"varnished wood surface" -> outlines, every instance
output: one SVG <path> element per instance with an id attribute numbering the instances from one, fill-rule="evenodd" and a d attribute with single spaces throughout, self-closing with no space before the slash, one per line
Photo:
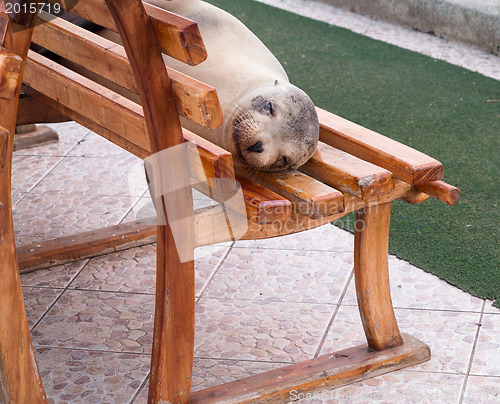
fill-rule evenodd
<path id="1" fill-rule="evenodd" d="M 429 195 L 451 206 L 456 205 L 460 198 L 460 190 L 456 187 L 446 183 L 442 181 L 433 181 L 427 183 L 416 186 L 416 189 Z"/>
<path id="2" fill-rule="evenodd" d="M 15 96 L 19 81 L 22 63 L 22 58 L 8 51 L 8 50 L 0 46 L 0 98 L 10 100 L 14 98 Z"/>
<path id="3" fill-rule="evenodd" d="M 24 125 L 38 123 L 51 123 L 66 122 L 74 119 L 69 118 L 57 111 L 41 101 L 40 96 L 21 94 L 19 99 L 19 103 L 16 121 L 16 125 Z M 47 97 L 43 96 L 41 97 L 45 98 Z"/>
<path id="4" fill-rule="evenodd" d="M 119 92 L 121 87 L 133 93 L 137 93 L 137 89 L 133 75 L 124 50 L 122 46 L 108 40 L 62 19 L 50 19 L 46 13 L 42 13 L 37 26 L 34 31 L 33 42 L 72 62 L 76 66 L 80 66 L 118 85 L 111 89 Z M 168 73 L 172 83 L 172 87 L 178 112 L 182 116 L 206 127 L 215 128 L 222 124 L 222 115 L 216 91 L 214 88 L 177 71 L 167 68 Z M 138 95 L 122 93 L 135 101 L 138 101 Z M 27 69 L 29 73 L 31 63 L 28 61 Z M 97 81 L 103 84 L 99 77 L 94 77 Z"/>
<path id="5" fill-rule="evenodd" d="M 381 351 L 398 346 L 403 343 L 396 320 L 391 299 L 389 277 L 388 256 L 389 230 L 392 202 L 359 210 L 356 215 L 354 251 L 354 263 L 355 283 L 358 305 L 366 337 L 370 348 L 376 351 Z"/>
<path id="6" fill-rule="evenodd" d="M 291 234 L 315 228 L 324 224 L 329 223 L 357 210 L 366 207 L 371 207 L 391 202 L 396 199 L 402 198 L 413 192 L 413 188 L 410 184 L 396 179 L 395 184 L 395 188 L 391 191 L 376 196 L 367 200 L 363 200 L 352 195 L 344 194 L 344 212 L 317 219 L 313 219 L 305 215 L 293 211 L 290 220 L 281 223 L 277 222 L 270 224 L 265 224 L 259 225 L 255 223 L 249 222 L 247 231 L 241 239 L 246 240 L 252 240 L 269 238 Z"/>
<path id="7" fill-rule="evenodd" d="M 440 162 L 412 148 L 340 117 L 321 109 L 317 108 L 320 125 L 320 140 L 327 144 L 351 154 L 362 159 L 391 171 L 396 177 L 414 185 L 442 179 L 443 175 L 443 167 Z"/>
<path id="8" fill-rule="evenodd" d="M 165 217 L 165 225 L 159 225 L 157 231 L 157 274 L 154 327 L 149 396 L 149 401 L 153 403 L 166 402 L 188 403 L 191 387 L 194 345 L 194 326 L 195 290 L 194 265 L 195 229 L 191 187 L 185 186 L 165 196 L 157 197 L 155 202 L 158 215 Z M 171 91 L 170 80 L 158 47 L 143 45 L 156 43 L 155 34 L 140 0 L 106 0 L 121 37 L 135 77 L 143 108 L 151 150 L 154 154 L 183 144 L 184 140 L 174 100 Z M 148 180 L 163 184 L 167 180 L 165 176 L 175 176 L 182 184 L 189 184 L 190 178 L 188 168 L 182 166 L 182 153 L 169 160 L 169 170 L 157 170 L 155 177 Z M 176 225 L 175 220 L 182 220 L 182 226 Z M 182 252 L 189 254 L 189 257 L 182 256 Z M 156 190 L 150 188 L 150 192 L 154 194 Z"/>
<path id="9" fill-rule="evenodd" d="M 18 247 L 17 252 L 20 272 L 23 273 L 31 272 L 38 269 L 47 268 L 82 259 L 110 253 L 123 249 L 134 247 L 138 245 L 142 245 L 156 241 L 156 225 L 146 224 L 139 221 L 112 226 L 75 235 L 68 236 L 43 242 L 39 242 Z"/>
<path id="10" fill-rule="evenodd" d="M 237 181 L 241 184 L 246 207 L 246 215 L 250 221 L 258 224 L 275 223 L 290 220 L 292 213 L 292 204 L 289 200 L 266 188 L 255 183 L 244 177 L 238 176 Z"/>
<path id="11" fill-rule="evenodd" d="M 321 389 L 337 387 L 383 374 L 429 360 L 430 356 L 429 346 L 411 336 L 404 334 L 404 345 L 381 352 L 375 352 L 369 349 L 366 344 L 335 352 L 309 360 L 210 388 L 193 393 L 191 403 L 210 404 L 259 403 L 285 403 L 305 396 L 299 394 L 314 390 L 321 393 Z"/>
<path id="12" fill-rule="evenodd" d="M 0 396 L 4 403 L 22 404 L 27 403 L 47 403 L 41 379 L 37 367 L 25 310 L 15 250 L 15 241 L 12 214 L 11 185 L 12 154 L 17 106 L 21 83 L 22 63 L 19 72 L 15 81 L 14 92 L 5 99 L 0 99 L 0 126 L 3 130 L 0 158 L 1 162 L 0 177 L 0 204 L 2 208 L 2 240 L 0 246 Z M 11 54 L 16 55 L 23 60 L 27 52 L 32 32 L 30 26 L 16 27 L 15 34 L 6 12 L 4 2 L 0 2 L 0 46 L 6 49 Z M 33 20 L 34 15 L 20 16 L 19 21 L 29 22 Z M 22 7 L 25 2 L 20 2 Z"/>
<path id="13" fill-rule="evenodd" d="M 301 213 L 314 219 L 329 216 L 344 211 L 344 198 L 341 192 L 296 170 L 288 170 L 279 172 L 256 172 L 252 173 L 242 172 L 239 174 L 257 183 L 290 200 L 296 211 Z"/>
<path id="14" fill-rule="evenodd" d="M 299 170 L 321 181 L 330 186 L 358 197 L 362 199 L 366 199 L 388 191 L 394 188 L 394 182 L 392 172 L 365 161 L 319 141 L 317 149 L 315 153 L 308 162 L 299 168 Z"/>
<path id="15" fill-rule="evenodd" d="M 161 51 L 183 62 L 193 65 L 197 65 L 206 59 L 206 52 L 197 24 L 190 20 L 176 15 L 148 4 L 144 4 L 157 38 Z M 74 14 L 111 30 L 118 31 L 104 0 L 66 1 L 68 0 L 48 0 L 48 2 L 62 4 L 63 8 Z"/>

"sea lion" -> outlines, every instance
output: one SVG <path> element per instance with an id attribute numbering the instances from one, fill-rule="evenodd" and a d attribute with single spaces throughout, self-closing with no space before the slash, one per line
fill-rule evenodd
<path id="1" fill-rule="evenodd" d="M 149 3 L 197 22 L 209 57 L 198 66 L 189 66 L 165 55 L 165 61 L 168 66 L 191 76 L 216 88 L 224 117 L 223 124 L 219 129 L 208 129 L 183 119 L 183 125 L 188 129 L 231 152 L 235 158 L 235 163 L 239 162 L 250 168 L 265 171 L 274 171 L 300 167 L 311 157 L 316 148 L 319 135 L 319 125 L 315 108 L 309 97 L 301 90 L 290 83 L 286 73 L 280 63 L 266 47 L 244 24 L 228 13 L 214 6 L 199 0 L 145 0 Z"/>

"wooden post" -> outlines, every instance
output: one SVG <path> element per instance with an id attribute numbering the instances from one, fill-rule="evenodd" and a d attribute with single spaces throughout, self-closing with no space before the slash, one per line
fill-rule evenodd
<path id="1" fill-rule="evenodd" d="M 0 101 L 0 126 L 4 128 L 7 135 L 2 144 L 7 145 L 0 155 L 0 180 L 0 205 L 3 205 L 1 230 L 3 234 L 3 241 L 0 246 L 0 396 L 5 404 L 45 403 L 46 399 L 35 358 L 26 316 L 17 262 L 12 215 L 11 196 L 11 175 L 13 142 L 15 127 L 15 122 L 21 83 L 21 76 L 32 33 L 31 25 L 36 17 L 36 13 L 27 16 L 17 15 L 16 22 L 29 21 L 29 25 L 22 27 L 15 24 L 6 13 L 4 2 L 0 2 L 0 46 L 6 48 L 8 52 L 20 58 L 19 74 L 9 76 L 9 91 L 3 92 Z M 30 9 L 29 2 L 21 2 L 21 9 L 23 4 L 28 3 L 26 10 Z M 13 83 L 14 77 L 18 82 Z"/>
<path id="2" fill-rule="evenodd" d="M 390 219 L 392 203 L 388 203 L 359 210 L 356 215 L 356 223 L 354 251 L 355 284 L 359 309 L 368 344 L 371 349 L 379 351 L 398 346 L 403 343 L 394 313 L 390 293 L 388 266 L 388 248 Z"/>
<path id="3" fill-rule="evenodd" d="M 165 224 L 159 224 L 157 234 L 157 272 L 155 318 L 150 384 L 148 403 L 188 403 L 190 399 L 194 345 L 195 292 L 194 285 L 194 256 L 188 261 L 181 259 L 176 244 L 181 236 L 183 247 L 195 249 L 193 205 L 191 187 L 184 187 L 171 193 L 168 197 L 157 195 L 156 202 L 157 214 L 165 219 Z M 115 21 L 132 68 L 136 81 L 143 107 L 152 153 L 157 153 L 184 144 L 181 126 L 171 89 L 170 82 L 150 21 L 140 0 L 106 0 L 107 5 Z M 158 170 L 153 181 L 164 183 L 165 178 L 160 179 L 156 176 L 186 176 L 189 185 L 189 172 L 175 170 L 175 162 L 165 162 L 161 159 L 160 164 L 170 164 L 168 170 Z M 173 233 L 172 218 L 188 219 L 180 231 L 185 234 Z M 192 224 L 188 224 L 189 218 L 193 219 Z"/>

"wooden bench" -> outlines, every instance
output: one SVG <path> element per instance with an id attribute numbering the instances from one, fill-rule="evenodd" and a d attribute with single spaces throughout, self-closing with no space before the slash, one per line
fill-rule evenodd
<path id="1" fill-rule="evenodd" d="M 70 12 L 118 32 L 124 46 L 117 45 L 61 19 L 53 19 L 42 11 L 38 17 L 30 12 L 30 1 L 20 2 L 29 11 L 10 18 L 0 2 L 0 184 L 0 364 L 0 395 L 5 403 L 43 403 L 46 399 L 38 371 L 25 314 L 18 269 L 26 271 L 129 247 L 145 239 L 157 238 L 157 285 L 149 402 L 157 403 L 278 401 L 286 398 L 291 390 L 302 391 L 328 386 L 338 386 L 424 361 L 430 358 L 428 346 L 408 335 L 400 334 L 391 303 L 388 273 L 388 243 L 391 208 L 394 199 L 420 204 L 431 195 L 453 206 L 458 200 L 459 190 L 441 181 L 444 169 L 439 162 L 402 144 L 320 109 L 320 143 L 315 155 L 299 170 L 277 173 L 260 173 L 250 177 L 246 173 L 235 172 L 231 155 L 219 147 L 181 128 L 179 114 L 211 129 L 221 124 L 222 118 L 215 89 L 164 66 L 161 51 L 189 64 L 201 64 L 207 55 L 196 23 L 135 0 L 80 0 Z M 227 224 L 228 213 L 237 214 L 244 226 L 241 239 L 259 239 L 295 233 L 329 223 L 353 211 L 360 224 L 355 235 L 355 280 L 360 312 L 368 344 L 191 394 L 194 336 L 194 260 L 182 260 L 174 245 L 181 235 L 183 245 L 192 251 L 197 246 L 235 239 L 236 229 L 213 231 L 214 223 Z M 143 159 L 186 144 L 186 150 L 194 156 L 189 171 L 178 173 L 222 205 L 194 211 L 190 186 L 166 195 L 155 195 L 159 216 L 165 216 L 166 224 L 153 225 L 135 222 L 35 245 L 15 249 L 10 190 L 14 125 L 40 122 L 74 120 Z M 48 58 L 28 50 L 30 40 L 92 73 L 85 76 Z M 240 189 L 244 204 L 243 213 L 223 204 L 234 189 Z M 179 234 L 173 234 L 172 213 L 175 217 L 190 218 Z M 115 92 L 116 84 L 133 95 L 128 98 Z"/>

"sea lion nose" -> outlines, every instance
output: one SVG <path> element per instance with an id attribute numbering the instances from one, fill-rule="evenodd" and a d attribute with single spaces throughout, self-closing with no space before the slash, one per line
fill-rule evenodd
<path id="1" fill-rule="evenodd" d="M 258 141 L 258 142 L 251 146 L 246 149 L 251 152 L 262 153 L 264 150 L 262 146 L 262 142 L 260 141 Z"/>

